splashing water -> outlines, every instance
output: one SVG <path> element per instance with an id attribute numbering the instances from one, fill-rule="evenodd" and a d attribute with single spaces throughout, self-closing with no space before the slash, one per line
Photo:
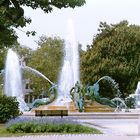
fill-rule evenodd
<path id="1" fill-rule="evenodd" d="M 140 108 L 140 82 L 138 82 L 136 90 L 134 95 L 135 97 L 135 104 L 136 108 Z"/>
<path id="2" fill-rule="evenodd" d="M 37 70 L 28 66 L 23 66 L 22 69 L 33 72 L 43 78 L 47 81 L 53 86 L 56 86 L 52 81 L 47 78 L 47 77 Z"/>
<path id="3" fill-rule="evenodd" d="M 21 112 L 29 110 L 28 106 L 27 105 L 24 100 L 24 96 L 22 88 L 22 81 L 21 70 L 19 62 L 19 59 L 17 55 L 14 51 L 11 50 L 13 49 L 9 49 L 7 53 L 6 61 L 5 66 L 5 71 L 4 92 L 6 96 L 9 96 L 16 97 L 16 98 L 19 103 L 19 108 Z"/>
<path id="4" fill-rule="evenodd" d="M 70 95 L 70 91 L 73 86 L 74 86 L 77 81 L 81 81 L 79 79 L 79 54 L 78 45 L 76 44 L 74 30 L 74 26 L 72 20 L 69 20 L 68 25 L 68 30 L 69 28 L 67 39 L 66 38 L 66 43 L 64 47 L 64 57 L 63 64 L 60 75 L 58 85 L 58 96 L 56 101 L 56 105 L 66 104 L 67 103 L 71 101 Z"/>
<path id="5" fill-rule="evenodd" d="M 107 80 L 111 86 L 113 91 L 117 94 L 114 96 L 119 97 L 121 96 L 121 91 L 119 90 L 119 86 L 117 82 L 114 82 L 116 81 L 109 76 L 104 76 L 100 78 L 96 83 L 98 83 L 102 80 Z"/>

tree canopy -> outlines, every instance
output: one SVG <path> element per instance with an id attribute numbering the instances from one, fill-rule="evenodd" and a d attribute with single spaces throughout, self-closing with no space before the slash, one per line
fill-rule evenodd
<path id="1" fill-rule="evenodd" d="M 74 8 L 77 6 L 81 6 L 85 4 L 85 0 L 0 0 L 0 45 L 4 45 L 6 46 L 11 45 L 16 41 L 18 37 L 14 29 L 15 28 L 24 27 L 29 23 L 31 23 L 31 19 L 26 17 L 25 18 L 23 6 L 27 6 L 32 8 L 33 9 L 41 8 L 43 11 L 47 13 L 52 12 L 54 7 L 61 9 L 62 8 L 66 8 L 71 7 L 69 8 Z M 34 36 L 35 32 L 29 32 L 28 30 L 27 34 L 29 35 L 30 33 Z"/>
<path id="2" fill-rule="evenodd" d="M 37 44 L 41 47 L 37 47 L 39 48 L 35 50 L 32 50 L 29 48 L 22 47 L 17 45 L 17 46 L 12 47 L 12 48 L 19 56 L 21 59 L 23 56 L 25 63 L 26 61 L 26 65 L 39 71 L 52 81 L 52 82 L 57 84 L 58 77 L 61 65 L 63 54 L 63 52 L 64 40 L 63 40 L 58 37 L 51 38 L 51 37 L 42 36 Z M 49 89 L 50 85 L 46 80 L 32 72 L 27 71 L 23 71 L 23 79 L 30 79 L 30 88 L 34 89 L 33 90 L 33 94 L 35 95 L 39 95 L 43 92 L 45 92 Z M 0 51 L 0 56 L 1 54 L 0 61 L 0 70 L 4 69 L 4 62 L 8 48 L 1 48 Z M 0 89 L 2 88 L 1 85 L 3 83 L 3 79 L 1 75 L 0 78 Z M 1 93 L 1 89 L 0 91 Z"/>
<path id="3" fill-rule="evenodd" d="M 138 81 L 140 81 L 140 74 L 139 76 L 140 70 L 140 26 L 134 25 L 129 25 L 127 21 L 123 21 L 117 24 L 112 24 L 110 25 L 106 23 L 101 22 L 99 26 L 99 33 L 93 38 L 93 42 L 89 49 L 82 55 L 81 62 L 81 68 L 82 82 L 85 84 L 92 84 L 97 81 L 97 80 L 103 76 L 107 75 L 112 77 L 115 81 L 119 83 L 119 85 L 120 89 L 123 94 L 123 96 L 127 96 L 127 95 L 132 93 L 135 91 L 137 84 Z M 110 89 L 108 85 L 105 86 L 106 82 L 101 82 L 102 88 L 99 90 L 104 94 L 109 94 L 111 93 Z"/>
<path id="4" fill-rule="evenodd" d="M 63 56 L 63 52 L 64 40 L 63 40 L 58 37 L 50 38 L 51 37 L 42 36 L 39 42 L 40 48 L 36 49 L 38 50 L 33 51 L 28 62 L 27 61 L 27 65 L 39 71 L 50 79 L 53 83 L 57 83 L 59 73 L 61 65 L 62 58 Z M 32 85 L 35 94 L 40 94 L 44 91 L 47 91 L 50 86 L 50 84 L 44 79 L 39 76 L 32 73 L 30 73 L 30 77 L 29 77 L 26 78 L 30 78 Z M 29 72 L 28 75 L 29 76 Z"/>

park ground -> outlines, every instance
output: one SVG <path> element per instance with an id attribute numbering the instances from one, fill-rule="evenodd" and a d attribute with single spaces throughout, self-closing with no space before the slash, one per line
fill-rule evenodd
<path id="1" fill-rule="evenodd" d="M 0 140 L 37 140 L 74 140 L 79 140 L 77 139 L 84 140 L 140 140 L 139 124 L 139 120 L 137 119 L 79 119 L 79 121 L 85 125 L 90 125 L 88 126 L 93 127 L 98 129 L 105 134 L 94 134 L 96 135 L 90 134 L 56 134 L 44 135 L 46 134 L 40 135 L 20 136 L 18 137 L 1 137 Z"/>

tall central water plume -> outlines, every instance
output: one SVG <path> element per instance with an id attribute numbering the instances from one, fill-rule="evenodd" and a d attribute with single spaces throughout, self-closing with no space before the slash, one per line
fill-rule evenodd
<path id="1" fill-rule="evenodd" d="M 19 103 L 19 107 L 20 111 L 24 111 L 29 110 L 29 109 L 25 102 L 24 101 L 24 96 L 22 88 L 22 81 L 21 68 L 19 63 L 19 59 L 16 53 L 11 49 L 9 49 L 7 53 L 6 61 L 5 66 L 5 76 L 4 81 L 5 79 L 4 88 L 4 92 L 6 96 L 9 96 L 16 97 L 16 98 Z"/>
<path id="2" fill-rule="evenodd" d="M 58 96 L 56 102 L 57 105 L 63 105 L 71 101 L 70 95 L 70 91 L 73 86 L 74 86 L 77 81 L 81 81 L 79 79 L 79 51 L 78 46 L 75 39 L 74 27 L 73 22 L 74 21 L 70 20 L 68 22 L 68 34 L 66 39 L 66 43 L 64 47 L 64 57 L 63 64 L 60 75 L 58 85 Z"/>

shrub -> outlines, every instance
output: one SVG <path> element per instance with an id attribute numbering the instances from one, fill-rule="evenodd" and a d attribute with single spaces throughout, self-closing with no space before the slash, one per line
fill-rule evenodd
<path id="1" fill-rule="evenodd" d="M 59 133 L 100 133 L 99 131 L 93 128 L 88 127 L 80 124 L 76 121 L 75 121 L 68 119 L 50 118 L 52 119 L 46 118 L 29 118 L 19 117 L 21 118 L 17 118 L 8 122 L 6 126 L 7 130 L 8 131 L 12 133 L 16 133 L 20 132 L 25 133 L 40 133 L 44 132 Z"/>
<path id="2" fill-rule="evenodd" d="M 16 117 L 20 115 L 20 112 L 18 107 L 18 103 L 15 97 L 0 96 L 0 123 L 4 123 L 8 121 L 8 120 Z"/>
<path id="3" fill-rule="evenodd" d="M 129 97 L 125 98 L 125 104 L 126 104 L 128 108 L 133 108 L 134 110 L 135 106 L 135 99 L 136 101 L 135 97 L 131 96 L 127 96 Z"/>

